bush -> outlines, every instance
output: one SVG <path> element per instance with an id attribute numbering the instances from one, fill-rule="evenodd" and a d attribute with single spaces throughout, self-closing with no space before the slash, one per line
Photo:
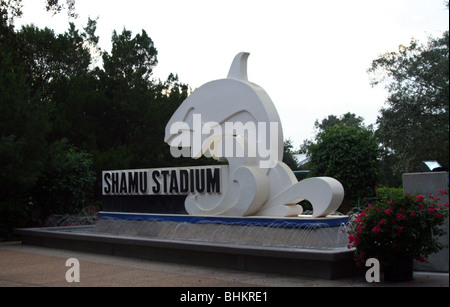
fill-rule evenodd
<path id="1" fill-rule="evenodd" d="M 378 190 L 378 198 L 383 199 L 397 199 L 402 197 L 404 193 L 403 189 L 402 187 L 396 188 L 383 187 L 379 187 Z"/>
<path id="2" fill-rule="evenodd" d="M 426 261 L 427 256 L 438 251 L 444 247 L 437 239 L 446 232 L 440 227 L 448 216 L 448 202 L 443 204 L 438 197 L 405 194 L 399 197 L 379 200 L 373 204 L 367 205 L 351 224 L 352 228 L 349 234 L 349 248 L 355 247 L 355 259 L 358 265 L 364 265 L 367 259 L 376 258 L 384 264 L 390 264 L 397 256 L 406 255 L 413 257 L 419 261 Z M 439 191 L 440 196 L 449 192 L 447 191 Z"/>
<path id="3" fill-rule="evenodd" d="M 42 225 L 46 217 L 52 214 L 72 214 L 77 213 L 83 208 L 87 206 L 92 200 L 94 183 L 96 178 L 93 169 L 93 164 L 91 156 L 85 152 L 76 150 L 74 147 L 70 147 L 57 154 L 39 180 L 32 194 L 32 199 L 35 206 L 35 215 Z"/>
<path id="4" fill-rule="evenodd" d="M 4 201 L 0 202 L 0 240 L 9 238 L 13 233 L 14 228 L 25 227 L 29 219 L 29 215 L 30 211 L 28 206 L 22 202 L 12 201 Z"/>

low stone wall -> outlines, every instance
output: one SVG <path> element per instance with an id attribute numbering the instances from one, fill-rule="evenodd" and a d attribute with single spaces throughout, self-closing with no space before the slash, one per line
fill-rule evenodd
<path id="1" fill-rule="evenodd" d="M 24 244 L 102 254 L 136 258 L 148 260 L 195 265 L 210 267 L 217 267 L 248 271 L 291 275 L 325 279 L 336 279 L 354 276 L 361 273 L 356 268 L 353 258 L 354 250 L 342 249 L 309 249 L 287 248 L 268 246 L 242 245 L 206 242 L 199 242 L 183 240 L 175 240 L 151 239 L 137 236 L 96 233 L 92 231 L 93 226 L 75 227 L 62 227 L 17 229 L 16 233 L 20 235 Z"/>

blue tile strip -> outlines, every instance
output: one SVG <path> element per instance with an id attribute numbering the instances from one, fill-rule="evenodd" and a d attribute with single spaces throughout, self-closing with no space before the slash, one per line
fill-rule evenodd
<path id="1" fill-rule="evenodd" d="M 306 217 L 292 218 L 280 218 L 258 217 L 222 217 L 194 216 L 177 214 L 173 215 L 163 214 L 133 213 L 117 212 L 100 212 L 99 215 L 100 219 L 115 219 L 141 221 L 160 221 L 184 223 L 213 224 L 222 224 L 248 226 L 280 227 L 293 228 L 317 228 L 341 226 L 348 223 L 348 216 L 334 216 L 322 218 L 310 218 Z"/>

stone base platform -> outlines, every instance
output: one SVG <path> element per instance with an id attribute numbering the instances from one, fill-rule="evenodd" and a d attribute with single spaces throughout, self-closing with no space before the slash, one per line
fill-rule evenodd
<path id="1" fill-rule="evenodd" d="M 298 219 L 288 219 L 291 223 L 279 220 L 274 223 L 268 219 L 261 219 L 256 223 L 244 224 L 243 218 L 225 223 L 222 219 L 219 223 L 212 223 L 202 217 L 196 217 L 196 222 L 182 221 L 175 221 L 173 216 L 162 220 L 160 215 L 153 219 L 146 215 L 145 219 L 130 216 L 120 219 L 112 217 L 106 212 L 95 226 L 81 226 L 17 229 L 16 233 L 21 235 L 23 244 L 128 257 L 157 261 L 188 264 L 211 267 L 217 267 L 259 272 L 284 274 L 325 279 L 337 279 L 352 276 L 358 273 L 353 260 L 353 251 L 341 246 L 314 247 L 309 242 L 303 247 L 301 242 L 315 241 L 321 237 L 326 237 L 327 243 L 334 238 L 342 245 L 337 238 L 342 226 L 327 226 L 323 223 L 317 223 L 316 227 L 304 221 L 298 222 L 304 226 L 295 225 Z M 303 235 L 301 240 L 290 240 L 285 237 L 296 239 Z M 186 235 L 190 231 L 189 238 L 183 238 L 182 234 Z M 169 232 L 177 228 L 177 232 Z M 183 217 L 175 216 L 177 220 Z M 241 238 L 253 238 L 248 240 Z"/>

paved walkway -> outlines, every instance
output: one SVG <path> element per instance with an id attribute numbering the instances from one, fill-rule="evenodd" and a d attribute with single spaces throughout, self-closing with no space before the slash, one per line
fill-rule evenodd
<path id="1" fill-rule="evenodd" d="M 437 273 L 415 272 L 414 281 L 398 283 L 367 283 L 363 277 L 350 278 L 337 280 L 326 280 L 231 270 L 215 268 L 209 268 L 187 265 L 165 263 L 71 251 L 23 245 L 19 242 L 0 242 L 0 287 L 97 287 L 240 287 L 368 287 L 396 286 L 405 287 L 449 287 L 449 273 Z M 69 257 L 79 259 L 80 269 L 80 283 L 70 283 L 66 281 L 66 272 L 72 267 L 66 267 L 66 261 Z"/>

